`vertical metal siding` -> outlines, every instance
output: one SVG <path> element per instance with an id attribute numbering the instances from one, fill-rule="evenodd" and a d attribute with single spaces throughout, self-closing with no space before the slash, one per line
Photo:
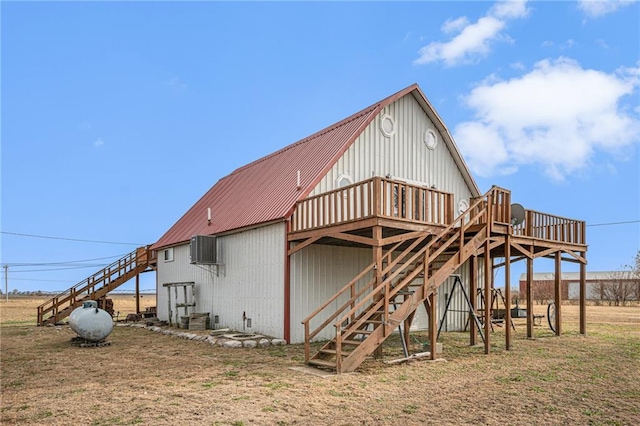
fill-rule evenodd
<path id="1" fill-rule="evenodd" d="M 424 183 L 429 186 L 434 185 L 439 189 L 455 194 L 454 208 L 457 214 L 457 205 L 460 199 L 469 200 L 472 193 L 465 181 L 439 131 L 413 96 L 406 95 L 383 109 L 314 189 L 310 195 L 315 195 L 337 188 L 337 178 L 342 174 L 348 174 L 355 182 L 369 178 L 374 175 L 383 176 L 387 175 Z M 462 313 L 450 313 L 443 328 L 449 330 L 462 330 L 465 326 L 467 315 Z M 395 120 L 396 132 L 392 137 L 385 137 L 380 130 L 380 117 L 388 114 Z M 445 304 L 445 294 L 450 292 L 454 279 L 450 279 L 438 289 L 438 319 L 442 318 Z M 424 133 L 429 129 L 434 131 L 439 139 L 435 150 L 428 149 L 424 143 Z M 425 329 L 428 323 L 424 307 L 419 307 L 413 328 L 418 329 Z M 462 294 L 457 290 L 450 309 L 463 310 L 465 304 Z M 463 283 L 468 292 L 469 284 L 468 263 L 455 272 L 461 274 Z M 334 293 L 327 292 L 327 296 L 309 305 L 308 314 Z M 336 290 L 348 282 L 349 277 L 336 286 Z M 363 267 L 371 263 L 369 257 Z"/>
<path id="2" fill-rule="evenodd" d="M 455 206 L 460 199 L 469 199 L 472 194 L 439 131 L 413 96 L 406 95 L 383 109 L 314 189 L 311 196 L 337 188 L 337 178 L 342 174 L 348 174 L 355 182 L 369 178 L 373 175 L 384 176 L 388 174 L 397 177 L 425 183 L 430 186 L 435 185 L 438 189 L 455 194 Z M 380 117 L 388 113 L 396 122 L 396 133 L 390 137 L 385 137 L 380 130 Z M 438 138 L 438 146 L 433 150 L 428 149 L 424 143 L 424 133 L 429 129 L 433 130 Z"/>
<path id="3" fill-rule="evenodd" d="M 163 285 L 164 283 L 181 282 L 195 282 L 196 302 L 195 310 L 198 312 L 208 312 L 209 305 L 203 302 L 208 299 L 206 293 L 211 292 L 211 286 L 208 285 L 211 281 L 210 275 L 208 271 L 190 264 L 189 253 L 189 244 L 173 247 L 173 261 L 167 262 L 163 261 L 161 256 L 159 256 L 157 272 L 157 315 L 160 320 L 168 321 L 168 309 L 167 290 Z M 173 289 L 171 289 L 171 296 L 172 310 L 175 310 L 175 294 Z M 179 315 L 183 315 L 183 311 L 181 307 Z M 180 295 L 183 290 L 179 289 Z M 191 307 L 188 312 L 192 312 Z M 175 317 L 171 321 L 175 321 Z"/>
<path id="4" fill-rule="evenodd" d="M 373 260 L 372 249 L 317 245 L 311 245 L 291 256 L 291 343 L 299 343 L 304 341 L 304 330 L 301 321 L 333 295 L 370 264 Z M 333 311 L 328 309 L 327 315 L 319 317 L 312 327 L 320 324 L 345 301 L 339 300 L 333 303 Z M 315 339 L 320 340 L 335 337 L 334 328 L 330 326 Z M 360 284 L 371 278 L 367 277 Z"/>
<path id="5" fill-rule="evenodd" d="M 216 266 L 194 265 L 189 264 L 189 244 L 174 247 L 174 262 L 159 262 L 158 269 L 158 317 L 163 320 L 167 320 L 167 293 L 162 284 L 168 282 L 192 281 L 196 283 L 196 312 L 209 312 L 212 319 L 215 314 L 220 318 L 219 326 L 241 331 L 243 327 L 243 311 L 252 321 L 252 328 L 245 331 L 277 337 L 283 337 L 284 269 L 284 240 L 285 226 L 283 222 L 217 238 L 220 261 L 225 265 L 220 267 L 218 277 L 215 273 Z"/>

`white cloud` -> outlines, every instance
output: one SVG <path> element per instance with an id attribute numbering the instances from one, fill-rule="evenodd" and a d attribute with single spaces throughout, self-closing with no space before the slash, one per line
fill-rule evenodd
<path id="1" fill-rule="evenodd" d="M 497 40 L 512 41 L 509 37 L 501 32 L 509 20 L 523 17 L 527 15 L 526 0 L 515 0 L 497 2 L 486 14 L 474 23 L 469 24 L 466 16 L 448 20 L 440 27 L 444 33 L 458 33 L 452 39 L 446 42 L 432 42 L 420 49 L 419 58 L 414 61 L 415 64 L 423 64 L 440 61 L 444 62 L 448 66 L 453 66 L 461 64 L 475 62 L 489 53 L 491 43 Z"/>
<path id="2" fill-rule="evenodd" d="M 523 63 L 519 62 L 515 62 L 510 64 L 510 67 L 517 70 L 523 70 L 525 69 L 525 65 Z"/>
<path id="3" fill-rule="evenodd" d="M 468 20 L 466 16 L 463 16 L 456 19 L 449 19 L 441 26 L 441 30 L 445 33 L 459 32 L 463 28 L 468 25 Z"/>
<path id="4" fill-rule="evenodd" d="M 578 0 L 578 8 L 583 11 L 586 16 L 590 18 L 597 18 L 612 13 L 637 1 L 638 0 L 605 0 L 607 1 L 599 0 Z"/>
<path id="5" fill-rule="evenodd" d="M 104 145 L 104 141 L 100 138 L 96 139 L 93 144 L 96 148 L 103 146 Z"/>
<path id="6" fill-rule="evenodd" d="M 582 68 L 576 61 L 565 58 L 554 60 L 544 60 L 537 63 L 532 71 L 518 78 L 497 82 L 483 82 L 472 90 L 465 100 L 467 106 L 475 110 L 475 119 L 458 125 L 454 131 L 455 137 L 472 170 L 479 175 L 486 176 L 514 173 L 519 166 L 529 164 L 541 166 L 547 175 L 554 179 L 561 180 L 566 176 L 579 171 L 589 164 L 596 151 L 613 152 L 640 141 L 640 117 L 625 104 L 629 96 L 634 95 L 640 84 L 640 62 L 638 68 L 621 69 L 611 74 L 595 70 Z"/>
<path id="7" fill-rule="evenodd" d="M 601 39 L 597 39 L 595 42 L 598 46 L 604 49 L 609 49 L 609 45 L 604 41 L 606 40 Z"/>
<path id="8" fill-rule="evenodd" d="M 527 0 L 510 0 L 506 1 L 501 1 L 495 4 L 491 10 L 490 13 L 499 18 L 510 19 L 518 18 L 526 16 L 528 12 L 526 5 Z"/>
<path id="9" fill-rule="evenodd" d="M 545 48 L 554 46 L 554 42 L 553 42 L 549 40 L 545 40 L 541 45 L 541 47 Z"/>

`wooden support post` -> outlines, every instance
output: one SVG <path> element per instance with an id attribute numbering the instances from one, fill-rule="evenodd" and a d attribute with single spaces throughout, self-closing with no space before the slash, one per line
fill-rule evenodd
<path id="1" fill-rule="evenodd" d="M 136 315 L 140 315 L 140 297 L 139 278 L 139 274 L 136 274 L 135 288 L 136 306 Z"/>
<path id="2" fill-rule="evenodd" d="M 169 287 L 167 287 L 168 297 L 167 296 L 168 308 L 168 312 L 169 324 L 171 327 L 172 323 L 172 319 L 171 321 L 172 316 L 171 303 L 171 288 Z"/>
<path id="3" fill-rule="evenodd" d="M 410 314 L 404 322 L 404 329 L 403 327 L 404 338 L 407 348 L 409 351 L 410 345 L 410 329 L 413 319 L 415 315 L 415 310 L 414 312 Z"/>
<path id="4" fill-rule="evenodd" d="M 510 350 L 511 344 L 511 332 L 512 330 L 511 325 L 512 321 L 511 316 L 511 302 L 510 279 L 511 279 L 510 262 L 511 253 L 510 246 L 510 236 L 508 233 L 505 237 L 504 253 L 505 257 L 505 305 L 505 346 L 506 350 Z"/>
<path id="5" fill-rule="evenodd" d="M 435 360 L 437 356 L 437 321 L 436 296 L 437 294 L 434 290 L 429 296 L 429 327 L 430 354 L 430 359 Z"/>
<path id="6" fill-rule="evenodd" d="M 533 273 L 533 258 L 527 258 L 526 269 L 526 278 L 527 284 L 526 291 L 527 313 L 527 338 L 533 338 L 533 299 L 532 295 Z M 533 253 L 533 247 L 531 251 Z"/>
<path id="7" fill-rule="evenodd" d="M 555 315 L 555 322 L 554 326 L 556 335 L 559 336 L 561 335 L 561 308 L 562 304 L 561 287 L 561 252 L 557 251 L 555 254 L 555 266 L 554 293 Z"/>
<path id="8" fill-rule="evenodd" d="M 187 305 L 188 303 L 187 294 L 187 290 L 186 286 L 183 286 L 184 300 L 184 305 L 185 303 L 184 310 L 184 316 L 188 316 L 188 309 Z"/>
<path id="9" fill-rule="evenodd" d="M 174 287 L 175 299 L 176 306 L 175 313 L 175 318 L 176 326 L 179 326 L 180 322 L 179 319 L 179 315 L 178 300 L 179 300 L 178 293 L 178 286 Z"/>
<path id="10" fill-rule="evenodd" d="M 492 303 L 491 294 L 492 272 L 492 267 L 490 247 L 490 242 L 487 238 L 484 251 L 484 313 L 484 335 L 485 337 L 484 341 L 485 345 L 484 346 L 485 354 L 490 354 L 490 342 L 491 320 L 491 311 Z"/>
<path id="11" fill-rule="evenodd" d="M 477 289 L 478 267 L 478 260 L 477 256 L 472 256 L 470 260 L 470 288 L 469 295 L 471 304 L 471 308 L 473 311 L 473 315 L 477 314 Z M 471 315 L 469 316 L 470 338 L 470 346 L 475 346 L 477 343 L 477 339 L 478 331 L 476 325 L 476 323 Z"/>
<path id="12" fill-rule="evenodd" d="M 585 261 L 580 263 L 580 316 L 579 320 L 580 324 L 580 334 L 586 335 L 586 263 L 586 251 L 580 253 L 582 257 Z"/>
<path id="13" fill-rule="evenodd" d="M 372 232 L 373 238 L 376 244 L 373 248 L 373 255 L 376 266 L 375 274 L 376 280 L 374 287 L 377 287 L 382 284 L 383 279 L 382 274 L 383 267 L 382 262 L 382 246 L 380 245 L 382 238 L 382 226 L 374 226 Z M 388 320 L 388 312 L 389 308 L 387 296 L 388 294 L 388 289 L 385 290 L 384 312 L 381 319 L 383 322 L 382 327 L 387 328 L 386 323 Z M 382 344 L 375 349 L 373 354 L 374 358 L 378 359 L 382 357 Z M 378 301 L 381 296 L 379 295 L 374 296 Z"/>

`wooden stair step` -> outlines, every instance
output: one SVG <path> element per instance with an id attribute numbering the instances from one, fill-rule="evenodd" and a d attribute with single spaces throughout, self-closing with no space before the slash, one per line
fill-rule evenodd
<path id="1" fill-rule="evenodd" d="M 365 335 L 373 333 L 373 331 L 371 330 L 345 330 L 344 334 L 350 334 L 348 335 L 357 334 L 365 334 Z"/>
<path id="2" fill-rule="evenodd" d="M 324 367 L 335 369 L 336 369 L 336 365 L 335 361 L 330 361 L 319 359 L 309 359 L 308 364 Z"/>
<path id="3" fill-rule="evenodd" d="M 321 353 L 329 354 L 333 355 L 337 355 L 337 351 L 334 349 L 322 349 L 318 352 Z M 341 354 L 343 356 L 347 356 L 352 352 L 350 351 L 342 351 Z"/>
<path id="4" fill-rule="evenodd" d="M 361 344 L 362 342 L 361 340 L 343 339 L 342 342 L 343 345 L 350 345 L 357 346 Z M 335 343 L 335 340 L 332 341 Z"/>

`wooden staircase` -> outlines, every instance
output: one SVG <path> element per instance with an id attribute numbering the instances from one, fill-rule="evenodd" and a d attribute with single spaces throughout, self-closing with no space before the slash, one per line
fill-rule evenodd
<path id="1" fill-rule="evenodd" d="M 80 282 L 62 293 L 55 296 L 37 308 L 37 321 L 38 325 L 54 324 L 67 317 L 72 311 L 86 300 L 97 300 L 106 295 L 111 291 L 120 286 L 139 274 L 155 268 L 157 260 L 148 245 L 137 249 Z"/>
<path id="2" fill-rule="evenodd" d="M 303 321 L 305 332 L 305 362 L 309 365 L 331 370 L 341 373 L 353 371 L 384 342 L 399 325 L 412 318 L 417 308 L 456 270 L 488 243 L 491 235 L 491 221 L 504 216 L 500 210 L 504 200 L 504 190 L 494 187 L 487 194 L 474 200 L 470 208 L 439 233 L 435 235 L 426 232 L 417 236 L 413 232 L 411 237 L 394 245 L 384 255 L 379 265 L 375 262 L 370 265 L 332 297 Z M 335 328 L 335 337 L 322 346 L 315 354 L 311 355 L 310 342 L 331 323 Z M 323 316 L 327 317 L 319 326 L 311 330 L 310 321 L 318 322 Z M 374 276 L 360 289 L 358 283 L 368 275 Z M 343 302 L 333 313 L 327 314 L 327 308 Z"/>

